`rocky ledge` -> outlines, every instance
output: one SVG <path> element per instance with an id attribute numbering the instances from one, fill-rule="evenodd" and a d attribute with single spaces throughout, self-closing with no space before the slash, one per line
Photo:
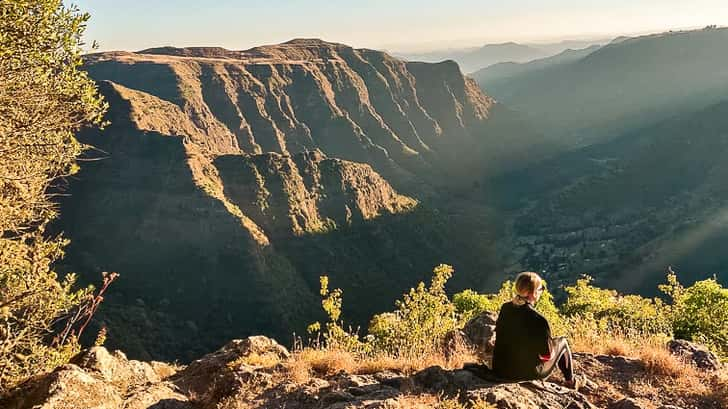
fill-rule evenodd
<path id="1" fill-rule="evenodd" d="M 142 362 L 128 359 L 120 351 L 110 352 L 103 347 L 94 347 L 84 351 L 67 364 L 46 375 L 27 382 L 0 401 L 0 407 L 7 409 L 22 409 L 31 408 L 162 409 L 321 408 L 330 409 L 431 407 L 429 403 L 411 404 L 420 396 L 450 397 L 464 402 L 479 402 L 480 406 L 506 409 L 586 409 L 599 407 L 589 402 L 589 396 L 564 387 L 555 382 L 535 381 L 515 383 L 493 383 L 477 377 L 477 371 L 444 369 L 436 365 L 410 375 L 385 370 L 362 374 L 349 374 L 342 371 L 324 376 L 307 376 L 296 381 L 289 364 L 295 360 L 285 347 L 266 337 L 255 336 L 232 341 L 222 348 L 183 367 L 157 362 Z M 577 359 L 584 370 L 596 366 L 619 375 L 638 364 L 635 360 L 621 357 L 578 354 Z M 608 408 L 678 408 L 626 397 L 609 403 Z M 586 388 L 592 391 L 600 386 L 594 384 Z"/>

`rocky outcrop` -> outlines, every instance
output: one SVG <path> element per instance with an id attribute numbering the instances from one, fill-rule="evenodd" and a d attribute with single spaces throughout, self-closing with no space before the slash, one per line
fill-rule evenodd
<path id="1" fill-rule="evenodd" d="M 71 364 L 64 365 L 39 379 L 31 380 L 0 400 L 0 407 L 7 409 L 24 409 L 28 408 L 51 409 L 146 409 L 150 408 L 189 409 L 194 408 L 188 397 L 180 393 L 175 385 L 164 380 L 164 374 L 173 371 L 173 367 L 166 364 L 156 363 L 157 372 L 150 363 L 128 360 L 121 351 L 111 353 L 102 347 L 95 347 L 80 354 L 74 358 Z"/>
<path id="2" fill-rule="evenodd" d="M 69 408 L 127 409 L 158 408 L 191 409 L 254 407 L 267 408 L 363 408 L 405 408 L 402 399 L 420 394 L 460 397 L 463 401 L 477 400 L 501 407 L 527 409 L 594 408 L 583 395 L 551 383 L 533 382 L 498 384 L 487 382 L 464 370 L 449 371 L 435 366 L 408 377 L 385 371 L 367 375 L 355 375 L 342 372 L 325 378 L 312 378 L 296 385 L 280 373 L 290 355 L 287 350 L 272 339 L 257 336 L 230 342 L 222 348 L 197 360 L 168 377 L 159 377 L 149 364 L 126 360 L 121 352 L 111 353 L 99 346 L 86 351 L 73 360 L 80 365 L 65 365 L 50 374 L 27 383 L 0 402 L 3 408 L 14 409 L 42 408 L 46 409 Z"/>
<path id="3" fill-rule="evenodd" d="M 452 356 L 462 352 L 464 349 L 474 352 L 482 362 L 490 362 L 492 358 L 492 353 L 495 346 L 497 313 L 484 311 L 468 320 L 462 329 L 457 329 L 450 332 L 445 336 L 443 348 L 446 356 Z"/>
<path id="4" fill-rule="evenodd" d="M 721 369 L 723 365 L 716 355 L 706 348 L 705 346 L 693 343 L 686 340 L 677 339 L 669 341 L 667 347 L 673 354 L 686 359 L 700 369 L 710 371 L 715 371 Z"/>
<path id="5" fill-rule="evenodd" d="M 650 377 L 638 359 L 607 355 L 575 354 L 576 367 L 581 377 L 587 376 L 586 386 L 577 391 L 564 387 L 557 373 L 545 381 L 498 382 L 486 374 L 472 369 L 475 365 L 466 365 L 466 369 L 445 369 L 436 365 L 413 373 L 404 373 L 400 367 L 346 371 L 315 368 L 304 354 L 292 353 L 272 339 L 260 335 L 228 342 L 225 346 L 194 361 L 186 366 L 168 365 L 157 362 L 146 363 L 126 359 L 123 353 L 96 346 L 81 353 L 69 364 L 27 382 L 0 399 L 2 409 L 91 409 L 142 409 L 161 408 L 184 409 L 239 409 L 243 408 L 288 409 L 369 409 L 374 408 L 407 409 L 425 407 L 536 409 L 642 409 L 723 408 L 725 400 L 718 395 L 692 394 L 675 387 L 675 381 Z M 635 387 L 635 382 L 650 381 L 649 393 Z M 701 374 L 702 380 L 710 383 L 712 374 Z M 437 401 L 447 401 L 450 406 L 438 405 Z M 331 359 L 338 359 L 335 352 Z"/>

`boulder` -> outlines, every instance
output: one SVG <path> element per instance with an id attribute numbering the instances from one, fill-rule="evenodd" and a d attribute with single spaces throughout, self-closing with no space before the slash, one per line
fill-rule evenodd
<path id="1" fill-rule="evenodd" d="M 51 373 L 24 385 L 14 391 L 0 402 L 0 406 L 4 409 L 117 409 L 122 406 L 122 398 L 117 389 L 97 377 L 87 373 L 81 368 L 73 364 L 68 364 L 58 368 Z"/>
<path id="2" fill-rule="evenodd" d="M 552 383 L 539 381 L 527 381 L 529 382 L 491 384 L 476 389 L 470 390 L 465 393 L 467 400 L 482 401 L 499 408 L 520 409 L 595 409 L 595 406 L 590 403 L 585 396 L 578 392 Z"/>
<path id="3" fill-rule="evenodd" d="M 160 378 L 151 365 L 145 362 L 130 360 L 120 351 L 115 351 L 111 353 L 104 347 L 96 346 L 83 351 L 74 357 L 70 362 L 77 365 L 88 373 L 97 375 L 103 380 L 110 383 L 125 394 L 128 390 L 136 385 L 159 382 Z"/>
<path id="4" fill-rule="evenodd" d="M 495 326 L 498 314 L 486 311 L 478 314 L 469 320 L 461 330 L 455 330 L 450 332 L 445 336 L 443 349 L 446 356 L 455 355 L 465 347 L 475 352 L 482 362 L 486 362 L 490 361 L 495 344 Z"/>
<path id="5" fill-rule="evenodd" d="M 486 311 L 478 314 L 469 320 L 465 325 L 462 330 L 465 335 L 473 345 L 477 347 L 479 351 L 486 353 L 492 353 L 495 343 L 496 334 L 495 332 L 497 317 L 497 313 Z"/>
<path id="6" fill-rule="evenodd" d="M 281 361 L 290 357 L 289 351 L 274 340 L 263 336 L 254 336 L 239 340 L 233 340 L 218 350 L 193 362 L 184 369 L 169 378 L 185 395 L 195 396 L 195 400 L 205 405 L 210 405 L 226 397 L 236 395 L 241 387 L 254 377 L 257 383 L 262 386 L 272 381 L 270 374 L 259 371 L 254 362 L 259 361 L 261 357 L 267 357 L 273 360 Z M 254 356 L 256 360 L 249 364 L 246 359 Z"/>
<path id="7" fill-rule="evenodd" d="M 694 364 L 697 368 L 709 371 L 713 371 L 721 369 L 722 365 L 716 355 L 711 352 L 704 346 L 684 340 L 670 340 L 667 345 L 670 351 L 675 355 L 683 357 L 687 359 Z"/>

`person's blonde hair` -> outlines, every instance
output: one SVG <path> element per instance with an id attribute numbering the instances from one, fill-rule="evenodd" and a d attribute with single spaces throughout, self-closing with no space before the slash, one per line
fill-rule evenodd
<path id="1" fill-rule="evenodd" d="M 533 294 L 541 283 L 542 279 L 537 273 L 533 272 L 522 272 L 516 277 L 515 286 L 516 292 L 521 295 L 528 294 Z"/>

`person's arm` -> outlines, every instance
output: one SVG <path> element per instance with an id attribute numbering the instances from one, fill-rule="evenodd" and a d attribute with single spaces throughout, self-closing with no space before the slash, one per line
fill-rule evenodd
<path id="1" fill-rule="evenodd" d="M 552 340 L 550 326 L 548 322 L 545 318 L 541 316 L 541 330 L 544 340 L 544 345 L 539 357 L 541 361 L 545 362 L 551 360 L 552 346 Z"/>

